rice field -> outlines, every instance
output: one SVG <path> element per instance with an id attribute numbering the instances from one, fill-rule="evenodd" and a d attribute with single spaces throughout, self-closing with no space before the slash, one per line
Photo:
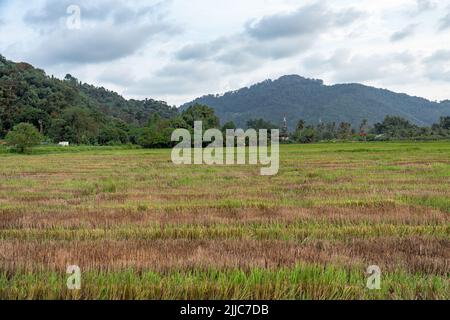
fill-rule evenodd
<path id="1" fill-rule="evenodd" d="M 32 155 L 15 155 L 0 149 L 0 299 L 450 299 L 450 142 L 393 142 L 389 143 L 346 143 L 281 146 L 279 175 L 261 177 L 258 166 L 175 166 L 170 159 L 171 150 L 155 150 L 91 147 L 72 147 L 65 149 L 43 147 L 36 149 Z M 66 268 L 70 265 L 80 266 L 82 276 L 82 290 L 68 290 Z M 382 270 L 380 290 L 368 290 L 366 268 L 375 264 Z"/>

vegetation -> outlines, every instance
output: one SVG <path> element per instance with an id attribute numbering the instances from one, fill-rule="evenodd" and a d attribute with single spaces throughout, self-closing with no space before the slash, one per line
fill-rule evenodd
<path id="1" fill-rule="evenodd" d="M 127 100 L 112 91 L 82 83 L 69 74 L 62 80 L 47 76 L 42 70 L 36 69 L 25 63 L 13 63 L 0 56 L 0 139 L 5 137 L 12 128 L 19 123 L 28 123 L 38 128 L 41 134 L 45 135 L 47 141 L 55 143 L 66 140 L 72 144 L 99 145 L 136 144 L 147 148 L 154 147 L 168 147 L 173 145 L 170 140 L 172 131 L 177 128 L 193 128 L 195 119 L 203 121 L 205 130 L 211 128 L 220 128 L 220 122 L 211 108 L 203 105 L 196 105 L 181 113 L 175 108 L 169 107 L 166 103 L 148 99 L 143 101 Z"/>
<path id="2" fill-rule="evenodd" d="M 441 117 L 439 122 L 429 127 L 420 127 L 400 117 L 390 116 L 386 116 L 382 122 L 376 124 L 372 127 L 368 126 L 367 121 L 363 119 L 357 130 L 350 123 L 342 122 L 337 126 L 335 122 L 327 123 L 320 123 L 316 126 L 310 125 L 306 125 L 304 120 L 299 120 L 295 131 L 291 136 L 291 142 L 306 143 L 310 143 L 324 141 L 334 141 L 338 140 L 343 141 L 367 141 L 408 140 L 429 140 L 450 139 L 450 117 Z"/>
<path id="3" fill-rule="evenodd" d="M 127 100 L 113 92 L 82 83 L 69 74 L 61 81 L 26 63 L 13 63 L 0 56 L 0 138 L 16 151 L 31 153 L 26 157 L 12 153 L 0 144 L 0 299 L 449 299 L 449 235 L 450 191 L 448 185 L 450 166 L 448 141 L 423 141 L 450 139 L 450 100 L 438 103 L 354 84 L 325 86 L 322 81 L 288 76 L 220 96 L 206 96 L 178 110 L 156 100 Z M 203 120 L 203 129 L 217 128 L 223 131 L 243 127 L 259 130 L 278 128 L 284 112 L 291 123 L 290 141 L 309 145 L 281 145 L 280 173 L 273 177 L 260 176 L 258 166 L 223 167 L 175 166 L 170 160 L 170 150 L 158 149 L 174 146 L 170 136 L 177 127 L 193 131 L 194 121 Z M 66 266 L 78 264 L 82 271 L 82 291 L 68 291 L 66 287 Z M 367 266 L 378 264 L 382 271 L 382 288 L 378 292 L 365 289 Z M 74 146 L 58 149 L 51 142 L 68 141 Z M 421 140 L 415 143 L 400 140 Z"/>
<path id="4" fill-rule="evenodd" d="M 7 134 L 6 139 L 7 144 L 12 147 L 20 153 L 23 153 L 30 150 L 30 148 L 39 144 L 42 140 L 42 136 L 39 132 L 33 125 L 26 123 L 22 123 L 17 125 Z"/>
<path id="5" fill-rule="evenodd" d="M 280 129 L 276 125 L 264 120 L 264 119 L 259 118 L 261 119 L 253 119 L 248 121 L 247 124 L 247 128 L 255 129 L 257 131 L 264 129 L 270 130 L 271 129 Z"/>
<path id="6" fill-rule="evenodd" d="M 449 299 L 449 235 L 450 191 L 448 185 L 450 169 L 450 143 L 444 142 L 406 142 L 330 143 L 280 146 L 280 173 L 273 177 L 260 176 L 258 166 L 175 166 L 170 160 L 170 149 L 129 149 L 115 146 L 103 147 L 81 146 L 59 149 L 52 146 L 39 146 L 27 157 L 0 151 L 0 299 L 315 299 Z M 82 272 L 82 288 L 79 292 L 66 289 L 67 265 L 79 265 Z M 375 264 L 382 269 L 381 290 L 366 290 L 366 267 Z"/>
<path id="7" fill-rule="evenodd" d="M 363 141 L 406 139 L 425 140 L 450 138 L 449 116 L 442 117 L 439 122 L 428 127 L 422 126 L 441 115 L 450 114 L 450 101 L 437 104 L 420 99 L 357 85 L 324 87 L 322 81 L 305 79 L 297 76 L 285 76 L 276 81 L 269 81 L 222 96 L 209 96 L 196 100 L 203 103 L 192 103 L 181 108 L 181 112 L 163 102 L 148 99 L 143 101 L 127 100 L 116 93 L 80 82 L 69 74 L 62 80 L 47 76 L 44 72 L 25 63 L 13 63 L 0 56 L 0 140 L 19 123 L 28 123 L 37 128 L 47 142 L 67 141 L 72 144 L 103 145 L 134 144 L 149 148 L 174 146 L 170 139 L 173 130 L 179 128 L 192 129 L 196 120 L 203 121 L 204 130 L 215 128 L 224 130 L 236 128 L 271 129 L 280 127 L 280 120 L 276 114 L 284 110 L 291 125 L 291 142 L 308 143 L 338 140 L 345 141 L 356 140 Z M 372 122 L 387 114 L 398 114 L 397 110 L 403 110 L 400 114 L 406 117 L 390 116 L 377 123 Z M 298 120 L 297 115 L 301 115 L 303 120 Z M 331 107 L 330 102 L 336 103 Z M 322 121 L 330 118 L 329 122 Z M 366 109 L 371 110 L 369 115 Z"/>
<path id="8" fill-rule="evenodd" d="M 37 69 L 26 63 L 12 63 L 0 55 L 0 138 L 4 138 L 9 131 L 16 125 L 23 122 L 32 124 L 52 142 L 69 141 L 74 144 L 106 144 L 125 143 L 129 141 L 131 133 L 137 128 L 145 126 L 152 115 L 156 114 L 165 119 L 172 118 L 178 115 L 177 109 L 170 107 L 163 102 L 148 99 L 143 101 L 127 100 L 112 91 L 82 83 L 69 74 L 62 80 L 47 76 L 43 70 Z"/>
<path id="9" fill-rule="evenodd" d="M 239 127 L 243 128 L 248 120 L 262 118 L 278 125 L 282 122 L 284 115 L 287 117 L 289 128 L 295 128 L 298 120 L 303 119 L 310 124 L 316 124 L 320 122 L 349 122 L 356 128 L 360 124 L 362 119 L 367 119 L 368 123 L 372 125 L 383 120 L 386 115 L 399 116 L 419 126 L 429 126 L 438 121 L 440 116 L 450 116 L 450 101 L 446 100 L 439 103 L 429 101 L 425 99 L 396 93 L 386 90 L 355 84 L 342 84 L 330 86 L 324 85 L 322 80 L 306 79 L 296 75 L 282 77 L 276 80 L 267 80 L 258 84 L 220 95 L 208 95 L 197 99 L 184 105 L 183 109 L 196 103 L 211 106 L 223 122 L 232 121 Z"/>
<path id="10" fill-rule="evenodd" d="M 179 128 L 188 129 L 193 133 L 195 121 L 202 121 L 203 125 L 203 130 L 207 130 L 213 128 L 220 128 L 220 121 L 215 115 L 213 110 L 207 106 L 199 105 L 195 105 L 183 111 L 178 117 L 170 119 L 163 119 L 157 115 L 151 117 L 146 127 L 136 130 L 134 133 L 136 137 L 135 143 L 136 143 L 145 148 L 166 147 L 174 146 L 175 143 L 171 141 L 171 136 L 174 130 Z"/>

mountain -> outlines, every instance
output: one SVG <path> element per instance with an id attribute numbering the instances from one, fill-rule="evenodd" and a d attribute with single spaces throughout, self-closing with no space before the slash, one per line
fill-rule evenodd
<path id="1" fill-rule="evenodd" d="M 432 102 L 423 98 L 410 96 L 359 84 L 340 84 L 329 86 L 324 84 L 322 80 L 307 79 L 297 75 L 288 75 L 273 81 L 267 80 L 260 83 L 221 95 L 207 95 L 181 106 L 181 110 L 196 103 L 205 104 L 213 108 L 223 122 L 232 121 L 239 127 L 245 127 L 247 120 L 261 118 L 279 125 L 286 114 L 291 131 L 299 119 L 304 119 L 307 123 L 316 124 L 321 121 L 326 122 L 348 122 L 358 126 L 364 118 L 371 124 L 381 121 L 387 115 L 395 115 L 400 116 L 422 126 L 430 125 L 438 121 L 440 116 L 450 115 L 450 101 L 444 101 L 440 103 Z"/>
<path id="2" fill-rule="evenodd" d="M 4 136 L 13 126 L 21 122 L 31 122 L 44 133 L 55 140 L 62 139 L 67 139 L 81 143 L 92 143 L 102 131 L 110 131 L 112 125 L 122 130 L 135 126 L 143 126 L 154 113 L 163 118 L 171 118 L 179 114 L 175 107 L 170 107 L 164 102 L 150 99 L 142 100 L 127 100 L 115 92 L 80 82 L 69 74 L 62 80 L 48 76 L 43 70 L 35 68 L 27 63 L 17 63 L 7 60 L 0 54 L 0 138 Z"/>

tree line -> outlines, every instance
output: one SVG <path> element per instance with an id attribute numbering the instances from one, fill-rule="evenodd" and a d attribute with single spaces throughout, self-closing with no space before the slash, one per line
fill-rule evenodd
<path id="1" fill-rule="evenodd" d="M 284 127 L 280 128 L 274 124 L 263 119 L 255 119 L 247 122 L 247 129 L 253 129 L 257 131 L 261 129 L 280 129 L 282 136 L 288 139 L 282 139 L 281 143 L 301 143 L 305 144 L 326 141 L 378 141 L 401 140 L 427 140 L 450 139 L 450 116 L 441 117 L 439 122 L 429 127 L 420 127 L 400 117 L 387 115 L 383 121 L 370 126 L 367 120 L 362 120 L 360 125 L 355 129 L 350 123 L 344 122 L 337 124 L 333 122 L 325 123 L 321 122 L 316 125 L 309 125 L 303 120 L 299 120 L 294 132 L 288 133 Z M 220 120 L 215 114 L 214 109 L 204 105 L 197 104 L 190 107 L 177 116 L 169 119 L 163 118 L 156 113 L 152 115 L 145 126 L 130 128 L 122 123 L 121 127 L 111 127 L 110 131 L 101 131 L 96 144 L 102 145 L 109 144 L 132 144 L 139 145 L 145 148 L 158 148 L 173 147 L 175 142 L 171 141 L 172 132 L 176 129 L 187 129 L 193 133 L 195 121 L 202 121 L 204 130 L 215 128 L 220 130 L 225 134 L 227 129 L 237 129 L 233 122 L 228 122 L 221 126 Z M 5 139 L 8 145 L 19 152 L 25 152 L 46 139 L 31 122 L 17 124 L 7 135 Z M 87 122 L 79 125 L 89 126 L 89 118 L 84 118 Z"/>
<path id="2" fill-rule="evenodd" d="M 145 125 L 141 126 L 130 125 L 122 121 L 115 119 L 105 125 L 99 130 L 95 130 L 95 122 L 86 112 L 86 110 L 70 108 L 64 111 L 65 121 L 53 120 L 53 124 L 47 132 L 48 135 L 43 134 L 41 129 L 32 121 L 25 121 L 16 125 L 6 134 L 5 139 L 6 143 L 18 152 L 24 152 L 29 151 L 31 147 L 39 144 L 43 142 L 56 143 L 59 141 L 67 141 L 73 144 L 106 145 L 132 144 L 141 146 L 145 148 L 159 148 L 170 147 L 175 144 L 171 140 L 172 132 L 176 129 L 187 129 L 193 132 L 194 124 L 195 121 L 202 121 L 204 130 L 215 128 L 220 128 L 220 120 L 215 114 L 213 109 L 203 105 L 194 105 L 180 114 L 168 119 L 163 117 L 157 113 L 152 114 Z M 233 128 L 228 123 L 223 128 Z"/>
<path id="3" fill-rule="evenodd" d="M 315 125 L 307 125 L 304 120 L 299 120 L 294 132 L 290 137 L 290 141 L 301 143 L 310 143 L 324 141 L 378 141 L 401 140 L 431 140 L 446 139 L 450 138 L 450 116 L 441 117 L 439 122 L 434 124 L 430 127 L 422 127 L 412 123 L 407 120 L 397 116 L 386 116 L 382 122 L 375 123 L 372 127 L 369 125 L 367 120 L 363 119 L 359 126 L 355 127 L 347 122 L 341 122 L 338 124 L 334 122 L 325 123 L 321 122 Z"/>

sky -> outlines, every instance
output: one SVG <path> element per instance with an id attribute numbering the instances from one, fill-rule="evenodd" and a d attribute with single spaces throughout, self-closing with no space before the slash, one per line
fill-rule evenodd
<path id="1" fill-rule="evenodd" d="M 0 54 L 13 61 L 23 61 L 45 70 L 47 74 L 62 78 L 68 73 L 82 81 L 111 89 L 129 98 L 143 99 L 148 98 L 167 101 L 171 105 L 180 105 L 202 95 L 222 93 L 288 74 L 298 74 L 308 78 L 323 79 L 327 85 L 339 83 L 361 83 L 438 101 L 450 98 L 450 0 L 330 0 L 326 1 L 292 0 L 169 0 L 165 1 L 73 0 L 0 0 Z"/>

